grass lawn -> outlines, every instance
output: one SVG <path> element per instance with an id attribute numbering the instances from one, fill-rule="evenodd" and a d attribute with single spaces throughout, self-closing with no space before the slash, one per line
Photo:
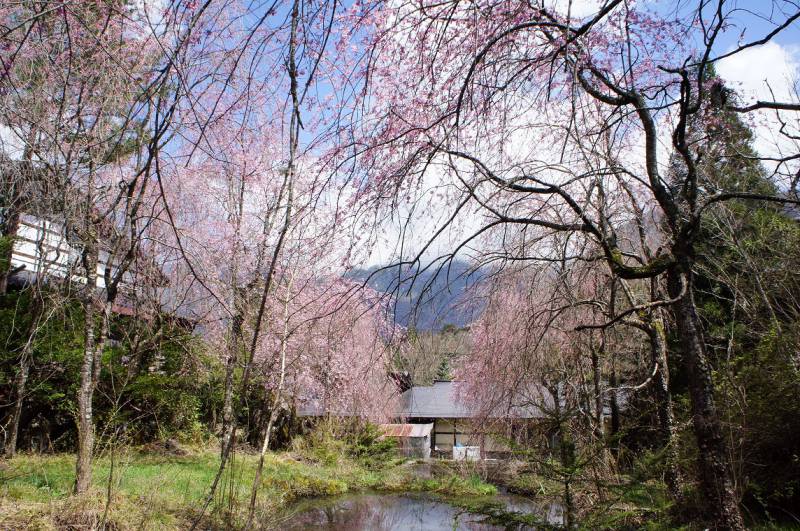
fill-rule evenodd
<path id="1" fill-rule="evenodd" d="M 81 496 L 70 496 L 74 478 L 74 455 L 20 455 L 9 461 L 0 462 L 0 529 L 38 529 L 99 527 L 104 521 L 108 529 L 183 529 L 197 517 L 219 463 L 218 451 L 211 449 L 197 449 L 184 456 L 169 456 L 128 449 L 117 453 L 113 461 L 113 476 L 109 483 L 112 461 L 108 455 L 96 460 L 93 469 L 93 490 Z M 257 521 L 267 524 L 281 508 L 300 498 L 341 494 L 350 491 L 371 489 L 396 491 L 421 490 L 457 495 L 492 495 L 495 489 L 473 476 L 461 477 L 453 474 L 421 482 L 415 479 L 413 470 L 398 460 L 390 460 L 376 467 L 373 462 L 369 468 L 355 460 L 343 457 L 319 461 L 296 454 L 282 452 L 267 454 L 257 505 Z M 256 455 L 237 454 L 225 474 L 215 499 L 206 511 L 204 527 L 236 527 L 245 515 L 257 461 Z"/>

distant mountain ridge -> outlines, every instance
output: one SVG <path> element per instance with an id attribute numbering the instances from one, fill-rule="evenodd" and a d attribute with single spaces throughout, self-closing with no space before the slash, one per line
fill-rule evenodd
<path id="1" fill-rule="evenodd" d="M 440 267 L 432 266 L 425 271 L 416 273 L 417 269 L 407 265 L 382 267 L 377 266 L 367 269 L 357 269 L 350 272 L 348 278 L 363 282 L 376 291 L 390 294 L 395 297 L 394 310 L 396 322 L 403 326 L 420 330 L 438 330 L 448 324 L 461 328 L 469 325 L 483 311 L 483 304 L 468 293 L 484 276 L 484 272 L 480 269 L 473 271 L 470 265 L 462 261 L 454 261 L 448 266 Z"/>

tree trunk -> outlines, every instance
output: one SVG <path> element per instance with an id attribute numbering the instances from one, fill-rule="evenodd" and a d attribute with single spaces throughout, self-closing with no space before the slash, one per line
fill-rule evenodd
<path id="1" fill-rule="evenodd" d="M 11 416 L 8 434 L 5 447 L 5 454 L 8 459 L 13 458 L 16 452 L 20 419 L 22 414 L 24 397 L 26 390 L 26 385 L 30 368 L 33 342 L 31 337 L 24 347 L 20 359 L 19 370 L 15 379 L 14 390 L 15 388 L 15 400 Z"/>
<path id="2" fill-rule="evenodd" d="M 615 458 L 619 456 L 619 435 L 621 423 L 620 420 L 620 412 L 617 388 L 618 382 L 616 368 L 616 355 L 612 353 L 611 361 L 611 365 L 609 377 L 609 384 L 611 388 L 610 397 L 610 430 L 609 437 L 611 442 L 610 449 Z"/>
<path id="3" fill-rule="evenodd" d="M 13 407 L 5 449 L 5 456 L 11 459 L 15 455 L 17 448 L 19 425 L 22 414 L 24 399 L 26 391 L 26 386 L 32 361 L 34 340 L 40 326 L 43 313 L 43 302 L 39 298 L 35 289 L 30 310 L 31 319 L 28 331 L 28 338 L 21 352 L 19 364 L 19 371 L 15 379 L 14 388 L 15 403 Z"/>
<path id="4" fill-rule="evenodd" d="M 654 391 L 659 431 L 666 458 L 665 481 L 673 499 L 680 502 L 682 498 L 682 479 L 678 463 L 677 447 L 674 438 L 674 417 L 671 396 L 669 389 L 669 375 L 667 361 L 666 335 L 663 320 L 658 318 L 651 320 L 650 336 L 652 361 L 658 368 L 654 377 Z"/>
<path id="5" fill-rule="evenodd" d="M 137 329 L 131 342 L 131 345 L 128 364 L 126 372 L 126 378 L 125 385 L 129 384 L 137 376 L 141 362 L 143 351 L 144 350 L 141 345 L 141 334 Z"/>
<path id="6" fill-rule="evenodd" d="M 685 293 L 673 306 L 677 329 L 683 354 L 683 362 L 687 372 L 691 402 L 693 427 L 699 451 L 698 458 L 700 487 L 716 527 L 720 529 L 743 530 L 744 526 L 733 485 L 727 445 L 724 438 L 715 401 L 711 370 L 705 351 L 693 294 L 691 263 L 688 259 L 684 259 L 680 270 L 675 266 L 668 272 L 668 285 L 671 298 L 682 294 L 682 280 L 687 283 Z"/>
<path id="7" fill-rule="evenodd" d="M 229 349 L 226 366 L 222 418 L 222 441 L 220 449 L 221 458 L 225 458 L 226 451 L 231 445 L 235 420 L 234 415 L 233 401 L 234 397 L 234 385 L 235 369 L 238 362 L 238 356 L 242 331 L 242 323 L 243 319 L 241 313 L 238 313 L 233 316 L 230 330 Z"/>
<path id="8" fill-rule="evenodd" d="M 282 401 L 285 381 L 287 360 L 287 345 L 290 333 L 289 328 L 289 305 L 291 298 L 291 291 L 293 283 L 294 273 L 291 271 L 286 291 L 286 298 L 284 302 L 283 329 L 280 345 L 280 368 L 278 384 L 270 411 L 264 437 L 259 456 L 259 460 L 251 491 L 251 495 L 246 528 L 250 528 L 255 512 L 257 497 L 263 471 L 264 459 L 270 443 L 272 430 L 277 419 L 279 407 Z"/>
<path id="9" fill-rule="evenodd" d="M 84 299 L 84 345 L 83 360 L 80 373 L 80 386 L 78 392 L 78 453 L 76 463 L 76 474 L 75 493 L 79 494 L 87 491 L 91 484 L 92 472 L 91 468 L 94 443 L 94 433 L 92 403 L 93 393 L 95 382 L 95 358 L 97 354 L 96 333 L 95 326 L 97 299 L 97 276 L 98 250 L 96 238 L 90 237 L 84 252 L 84 265 L 87 280 Z"/>
<path id="10" fill-rule="evenodd" d="M 562 412 L 561 402 L 562 398 L 559 389 L 559 384 L 552 386 L 547 386 L 553 398 L 553 409 L 559 440 L 559 454 L 561 467 L 560 474 L 564 490 L 563 491 L 564 522 L 567 529 L 573 528 L 574 524 L 574 511 L 572 491 L 571 486 L 572 482 L 573 468 L 575 460 L 574 445 Z"/>
<path id="11" fill-rule="evenodd" d="M 602 383 L 602 377 L 598 352 L 592 343 L 591 348 L 591 357 L 593 381 L 594 404 L 594 433 L 598 440 L 602 440 L 604 436 L 604 411 Z M 604 339 L 600 346 L 600 351 L 604 353 L 605 345 Z"/>

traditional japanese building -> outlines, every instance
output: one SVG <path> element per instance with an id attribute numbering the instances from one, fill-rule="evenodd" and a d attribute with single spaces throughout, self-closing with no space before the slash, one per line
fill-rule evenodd
<path id="1" fill-rule="evenodd" d="M 432 425 L 432 433 L 430 438 L 431 455 L 442 457 L 472 457 L 476 451 L 483 457 L 507 455 L 511 450 L 507 441 L 530 437 L 532 428 L 537 424 L 536 420 L 545 417 L 540 409 L 533 405 L 497 407 L 489 414 L 482 413 L 458 398 L 455 381 L 434 381 L 432 386 L 415 386 L 403 392 L 401 396 L 401 416 L 410 424 Z M 471 448 L 473 451 L 458 451 L 454 452 L 454 448 Z"/>
<path id="2" fill-rule="evenodd" d="M 456 459 L 471 459 L 508 456 L 512 450 L 512 441 L 529 445 L 534 438 L 538 438 L 543 444 L 550 444 L 551 435 L 542 421 L 546 416 L 539 406 L 547 408 L 548 401 L 546 393 L 533 393 L 535 397 L 522 398 L 493 406 L 488 414 L 460 399 L 457 390 L 458 382 L 437 380 L 430 386 L 409 386 L 400 394 L 395 423 L 380 425 L 385 437 L 395 438 L 403 455 L 419 458 L 436 457 Z M 360 415 L 351 411 L 325 411 L 318 401 L 302 401 L 296 411 L 299 417 L 313 418 L 328 415 L 336 417 L 351 417 Z"/>

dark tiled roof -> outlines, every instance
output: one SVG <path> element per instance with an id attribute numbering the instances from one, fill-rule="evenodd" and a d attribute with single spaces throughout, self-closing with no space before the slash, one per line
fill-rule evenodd
<path id="1" fill-rule="evenodd" d="M 431 386 L 415 386 L 401 394 L 401 406 L 402 416 L 406 418 L 471 418 L 479 416 L 479 411 L 458 399 L 456 391 L 456 382 L 442 381 L 437 381 Z M 504 417 L 523 418 L 538 418 L 543 416 L 539 408 L 533 405 L 524 405 L 508 404 L 504 407 L 497 405 L 489 416 L 496 418 Z"/>

